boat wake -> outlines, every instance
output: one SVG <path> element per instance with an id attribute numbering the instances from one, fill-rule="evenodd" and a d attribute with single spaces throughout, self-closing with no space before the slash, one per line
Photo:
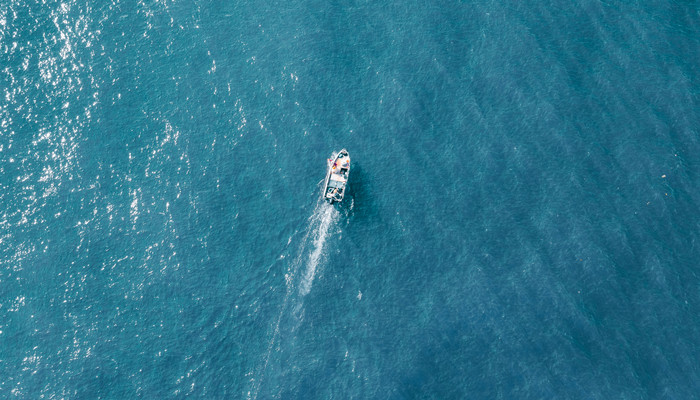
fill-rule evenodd
<path id="1" fill-rule="evenodd" d="M 329 234 L 329 228 L 336 219 L 338 215 L 337 210 L 332 206 L 322 201 L 321 209 L 319 213 L 313 217 L 318 220 L 311 223 L 317 227 L 313 231 L 314 236 L 312 250 L 309 256 L 304 274 L 300 283 L 299 292 L 301 296 L 305 296 L 310 292 L 311 288 L 318 264 L 321 259 L 323 252 L 324 245 Z M 303 251 L 300 253 L 303 255 Z"/>
<path id="2" fill-rule="evenodd" d="M 320 264 L 323 260 L 325 243 L 332 233 L 331 228 L 337 221 L 340 214 L 334 207 L 320 198 L 306 224 L 306 232 L 297 250 L 297 255 L 289 265 L 285 274 L 286 292 L 281 308 L 272 330 L 272 336 L 268 345 L 263 364 L 258 372 L 259 378 L 253 380 L 253 390 L 248 392 L 248 399 L 257 399 L 262 383 L 267 372 L 274 348 L 279 355 L 281 348 L 279 342 L 281 333 L 293 333 L 302 321 L 303 298 L 309 294 Z M 284 317 L 289 314 L 291 308 L 293 317 L 290 325 L 283 324 Z"/>

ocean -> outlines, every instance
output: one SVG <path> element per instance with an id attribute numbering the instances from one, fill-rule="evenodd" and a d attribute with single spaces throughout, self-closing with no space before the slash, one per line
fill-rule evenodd
<path id="1" fill-rule="evenodd" d="M 0 7 L 0 399 L 700 399 L 700 5 L 694 1 L 631 2 L 627 1 L 303 1 L 271 2 L 7 0 Z M 319 198 L 328 156 L 345 147 L 353 159 L 346 199 L 330 206 Z"/>

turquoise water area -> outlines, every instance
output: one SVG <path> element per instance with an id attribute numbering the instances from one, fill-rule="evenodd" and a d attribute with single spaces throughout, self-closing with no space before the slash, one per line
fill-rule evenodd
<path id="1" fill-rule="evenodd" d="M 700 6 L 695 2 L 340 1 L 234 2 L 174 1 L 7 1 L 0 11 L 0 397 L 23 399 L 273 399 L 691 399 L 700 392 L 700 229 Z M 345 147 L 354 160 L 344 203 L 332 207 L 318 200 L 328 156 Z"/>

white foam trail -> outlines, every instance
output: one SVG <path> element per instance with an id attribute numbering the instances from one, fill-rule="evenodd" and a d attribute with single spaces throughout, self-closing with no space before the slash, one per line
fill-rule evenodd
<path id="1" fill-rule="evenodd" d="M 257 399 L 270 359 L 272 351 L 280 335 L 280 327 L 282 319 L 289 307 L 290 302 L 295 303 L 295 314 L 301 309 L 303 297 L 309 293 L 319 264 L 323 253 L 324 244 L 329 236 L 330 229 L 339 214 L 337 210 L 323 200 L 319 200 L 308 222 L 307 231 L 300 244 L 297 257 L 288 268 L 285 278 L 287 289 L 280 312 L 274 326 L 272 337 L 269 343 L 259 378 L 253 382 L 253 389 L 247 393 L 249 399 Z M 303 263 L 307 250 L 307 244 L 310 237 L 314 238 L 312 247 L 304 273 L 298 285 L 299 298 L 292 300 L 292 296 L 296 291 L 296 278 Z"/>
<path id="2" fill-rule="evenodd" d="M 304 275 L 300 284 L 300 288 L 299 292 L 303 296 L 307 295 L 310 291 L 316 271 L 318 265 L 322 254 L 324 245 L 327 238 L 329 229 L 338 212 L 332 206 L 326 205 L 320 216 L 320 223 L 318 227 L 315 231 L 315 237 L 312 251 L 310 255 Z"/>

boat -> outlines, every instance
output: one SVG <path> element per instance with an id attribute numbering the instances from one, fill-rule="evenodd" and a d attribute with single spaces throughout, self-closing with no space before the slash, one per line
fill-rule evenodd
<path id="1" fill-rule="evenodd" d="M 346 186 L 350 169 L 350 157 L 348 152 L 344 148 L 340 151 L 333 154 L 331 158 L 328 159 L 328 169 L 322 194 L 323 198 L 331 204 L 342 201 L 346 191 Z"/>

